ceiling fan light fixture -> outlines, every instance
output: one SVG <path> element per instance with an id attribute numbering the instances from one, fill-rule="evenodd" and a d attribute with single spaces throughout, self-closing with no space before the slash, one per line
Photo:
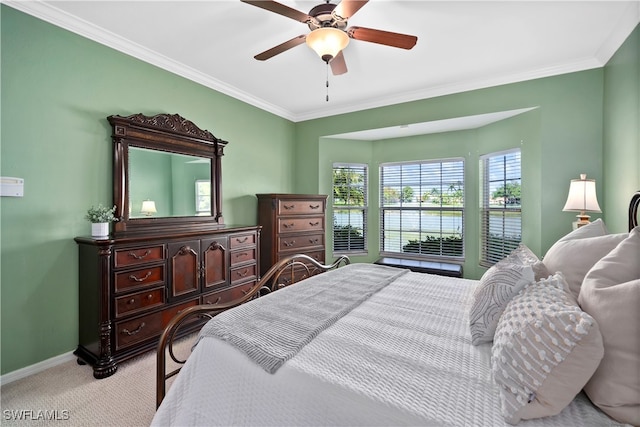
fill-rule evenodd
<path id="1" fill-rule="evenodd" d="M 312 49 L 327 63 L 332 59 L 343 49 L 349 44 L 349 36 L 342 30 L 331 27 L 323 27 L 314 30 L 306 36 L 306 44 Z"/>

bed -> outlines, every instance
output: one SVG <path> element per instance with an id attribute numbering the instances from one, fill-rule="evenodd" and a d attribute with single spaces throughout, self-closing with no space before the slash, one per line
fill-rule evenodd
<path id="1" fill-rule="evenodd" d="M 611 268 L 617 262 L 626 265 L 639 247 L 638 209 L 640 192 L 634 194 L 629 211 L 630 233 L 609 234 L 600 219 L 560 239 L 540 261 L 522 256 L 522 250 L 512 256 L 507 267 L 490 269 L 494 278 L 523 283 L 519 288 L 498 289 L 500 296 L 510 293 L 497 313 L 487 310 L 481 296 L 490 281 L 484 276 L 480 281 L 439 276 L 371 264 L 349 264 L 345 258 L 327 267 L 297 256 L 274 265 L 239 307 L 195 307 L 179 314 L 165 330 L 158 351 L 158 409 L 151 425 L 362 425 L 595 426 L 635 424 L 640 418 L 640 388 L 634 367 L 640 367 L 640 356 L 631 336 L 640 337 L 640 321 L 627 322 L 626 336 L 618 337 L 597 310 L 583 312 L 578 305 L 591 306 L 606 279 L 631 284 L 624 289 L 631 305 L 640 292 L 640 268 Z M 172 339 L 179 325 L 205 313 L 213 317 L 201 330 L 196 345 L 165 396 L 165 382 L 178 371 L 165 372 L 167 348 L 172 358 Z M 585 246 L 584 257 L 596 259 L 555 274 L 541 272 L 545 264 L 562 263 L 567 251 L 578 249 Z M 283 288 L 274 277 L 304 265 L 324 272 Z M 601 399 L 600 394 L 621 369 L 626 369 L 627 393 L 611 405 L 609 392 Z M 635 359 L 618 364 L 606 347 L 619 345 L 635 354 Z M 552 314 L 544 313 L 551 329 L 535 320 L 537 306 L 552 307 Z M 557 339 L 563 331 L 550 324 L 556 321 L 565 326 L 570 336 Z M 479 333 L 475 326 L 485 321 L 494 324 Z M 579 275 L 585 291 L 573 285 Z M 637 311 L 623 308 L 615 312 L 626 314 Z"/>

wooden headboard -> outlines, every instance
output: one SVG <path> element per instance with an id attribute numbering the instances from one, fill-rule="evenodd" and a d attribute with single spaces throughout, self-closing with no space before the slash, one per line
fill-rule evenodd
<path id="1" fill-rule="evenodd" d="M 636 191 L 632 197 L 629 208 L 629 231 L 631 231 L 634 227 L 638 226 L 639 220 L 638 216 L 640 205 L 640 191 Z"/>

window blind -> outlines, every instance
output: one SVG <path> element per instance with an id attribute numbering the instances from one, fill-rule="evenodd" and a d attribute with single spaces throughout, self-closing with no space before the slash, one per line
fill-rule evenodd
<path id="1" fill-rule="evenodd" d="M 366 252 L 366 242 L 367 192 L 367 165 L 359 164 L 333 164 L 333 253 L 361 253 Z"/>
<path id="2" fill-rule="evenodd" d="M 464 180 L 464 159 L 448 159 L 446 160 L 431 160 L 416 162 L 388 163 L 380 165 L 380 174 L 381 226 L 380 231 L 381 253 L 390 255 L 399 254 L 406 256 L 420 258 L 452 258 L 461 259 L 464 253 L 463 248 Z"/>
<path id="3" fill-rule="evenodd" d="M 480 157 L 481 191 L 481 242 L 480 265 L 488 267 L 499 261 L 516 248 L 521 241 L 521 201 L 521 151 L 517 149 L 506 152 L 488 154 Z"/>

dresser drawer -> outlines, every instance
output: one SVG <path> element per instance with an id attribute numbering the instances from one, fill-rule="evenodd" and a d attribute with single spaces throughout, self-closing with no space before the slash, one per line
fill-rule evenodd
<path id="1" fill-rule="evenodd" d="M 115 291 L 118 292 L 135 288 L 163 284 L 165 280 L 164 264 L 152 267 L 120 272 L 115 273 Z"/>
<path id="2" fill-rule="evenodd" d="M 230 288 L 223 290 L 207 294 L 202 296 L 202 304 L 223 304 L 231 302 L 239 299 L 251 292 L 257 284 L 255 280 L 250 282 Z"/>
<path id="3" fill-rule="evenodd" d="M 308 270 L 301 266 L 296 266 L 294 267 L 288 267 L 282 270 L 282 274 L 277 277 L 277 283 L 276 290 L 282 287 L 288 286 L 293 283 L 296 283 L 314 275 L 312 268 Z M 273 288 L 273 284 L 268 285 Z"/>
<path id="4" fill-rule="evenodd" d="M 278 232 L 281 233 L 297 232 L 320 231 L 324 231 L 324 216 L 314 216 L 316 217 L 296 218 L 278 218 Z"/>
<path id="5" fill-rule="evenodd" d="M 158 312 L 122 322 L 116 322 L 115 331 L 116 350 L 132 345 L 160 334 L 163 329 L 163 321 L 162 312 Z"/>
<path id="6" fill-rule="evenodd" d="M 245 281 L 251 279 L 255 279 L 257 276 L 257 267 L 255 263 L 254 264 L 233 268 L 231 269 L 230 274 L 230 279 L 232 284 Z"/>
<path id="7" fill-rule="evenodd" d="M 324 203 L 320 201 L 312 200 L 278 200 L 278 215 L 305 214 L 324 214 Z"/>
<path id="8" fill-rule="evenodd" d="M 257 237 L 256 233 L 252 232 L 253 233 L 241 234 L 236 234 L 229 236 L 229 246 L 231 250 L 244 247 L 251 246 L 255 246 Z"/>
<path id="9" fill-rule="evenodd" d="M 154 262 L 163 261 L 165 257 L 164 245 L 156 245 L 158 246 L 153 246 L 131 249 L 119 249 L 115 250 L 115 268 L 125 267 Z"/>
<path id="10" fill-rule="evenodd" d="M 298 252 L 305 255 L 306 255 L 312 258 L 323 265 L 325 262 L 325 251 L 323 250 L 319 250 L 317 251 Z M 285 258 L 289 256 L 291 256 L 291 254 L 279 254 L 278 257 L 278 261 Z"/>
<path id="11" fill-rule="evenodd" d="M 165 301 L 164 298 L 164 287 L 163 287 L 127 295 L 116 298 L 115 303 L 116 317 L 121 317 L 127 314 L 132 314 L 146 309 L 163 305 Z"/>
<path id="12" fill-rule="evenodd" d="M 324 233 L 318 233 L 314 234 L 306 234 L 298 236 L 278 236 L 278 245 L 279 251 L 294 251 L 305 248 L 312 248 L 316 246 L 324 246 Z"/>
<path id="13" fill-rule="evenodd" d="M 193 306 L 198 305 L 200 301 L 200 297 L 192 300 L 166 309 L 161 312 L 162 320 L 162 326 L 163 330 L 166 327 L 173 317 L 185 310 L 187 308 Z M 187 321 L 188 324 L 194 321 L 198 320 L 197 317 L 193 317 L 193 320 Z"/>
<path id="14" fill-rule="evenodd" d="M 256 248 L 245 248 L 247 249 L 231 252 L 230 257 L 230 262 L 232 267 L 236 265 L 241 264 L 248 262 L 255 261 L 256 259 Z"/>

